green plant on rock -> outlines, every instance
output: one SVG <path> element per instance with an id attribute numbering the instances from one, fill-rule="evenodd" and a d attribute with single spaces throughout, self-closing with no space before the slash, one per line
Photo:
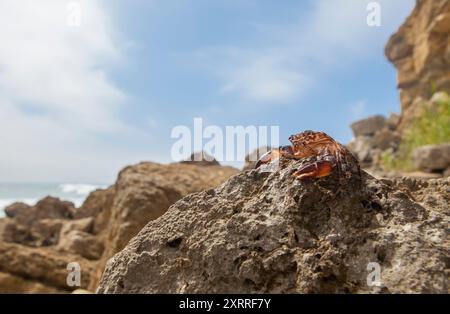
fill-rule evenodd
<path id="1" fill-rule="evenodd" d="M 403 137 L 398 149 L 395 154 L 388 150 L 383 153 L 381 159 L 383 167 L 387 169 L 396 169 L 406 171 L 410 171 L 414 170 L 411 156 L 413 151 L 418 147 L 431 144 L 440 144 L 450 142 L 450 99 L 446 93 L 444 98 L 442 96 L 432 108 L 425 111 L 420 117 L 415 119 L 411 125 L 404 131 Z"/>

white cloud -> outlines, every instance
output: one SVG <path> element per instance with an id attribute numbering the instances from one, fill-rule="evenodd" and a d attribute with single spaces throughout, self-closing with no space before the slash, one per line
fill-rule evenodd
<path id="1" fill-rule="evenodd" d="M 138 133 L 120 120 L 120 111 L 128 97 L 108 78 L 107 68 L 121 62 L 123 58 L 117 35 L 102 0 L 79 0 L 81 11 L 81 23 L 79 27 L 70 27 L 67 23 L 69 1 L 55 0 L 1 0 L 0 5 L 0 136 L 1 142 L 0 181 L 59 181 L 63 180 L 78 181 L 97 181 L 110 180 L 116 175 L 115 171 L 125 163 L 139 157 L 119 148 L 122 143 Z"/>
<path id="2" fill-rule="evenodd" d="M 257 56 L 253 59 L 248 61 L 245 67 L 239 68 L 235 68 L 230 71 L 226 70 L 223 71 L 223 76 L 226 83 L 222 86 L 221 91 L 227 93 L 232 93 L 234 92 L 241 93 L 246 100 L 267 101 L 288 101 L 298 97 L 302 89 L 309 87 L 312 83 L 300 73 L 282 64 L 283 60 L 277 60 L 272 56 Z"/>
<path id="3" fill-rule="evenodd" d="M 383 53 L 379 46 L 380 41 L 384 43 L 414 7 L 414 0 L 378 1 L 382 9 L 382 26 L 375 28 L 367 26 L 367 4 L 372 1 L 354 0 L 318 0 L 311 2 L 310 11 L 300 13 L 298 20 L 286 26 L 279 27 L 261 26 L 257 27 L 268 40 L 269 46 L 260 45 L 252 48 L 245 48 L 233 46 L 214 48 L 209 47 L 197 52 L 197 56 L 205 63 L 210 63 L 209 68 L 222 82 L 221 91 L 235 94 L 238 98 L 260 102 L 265 101 L 278 104 L 292 101 L 318 85 L 322 74 L 329 72 L 331 68 L 353 63 L 370 55 Z"/>
<path id="4" fill-rule="evenodd" d="M 117 126 L 118 121 L 113 117 L 126 96 L 108 80 L 103 68 L 106 62 L 117 61 L 120 56 L 120 51 L 113 41 L 113 31 L 107 16 L 100 2 L 87 0 L 79 1 L 81 9 L 81 25 L 77 27 L 69 27 L 66 22 L 69 12 L 66 7 L 69 1 L 47 0 L 38 1 L 26 0 L 17 1 L 5 0 L 0 3 L 0 37 L 2 41 L 2 49 L 0 49 L 0 90 L 3 97 L 13 101 L 15 105 L 21 108 L 31 108 L 42 111 L 56 118 L 66 125 L 74 125 L 96 131 L 108 131 Z"/>

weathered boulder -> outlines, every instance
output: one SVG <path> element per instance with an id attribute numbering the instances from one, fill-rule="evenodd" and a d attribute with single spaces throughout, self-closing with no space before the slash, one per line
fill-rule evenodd
<path id="1" fill-rule="evenodd" d="M 6 273 L 0 272 L 0 294 L 6 294 L 22 292 L 25 293 L 40 293 L 38 294 L 47 293 L 61 293 L 62 291 L 56 288 L 51 286 L 47 286 L 39 282 L 25 279 L 19 276 L 16 276 L 10 273 Z"/>
<path id="2" fill-rule="evenodd" d="M 390 148 L 397 149 L 400 143 L 401 139 L 400 135 L 395 131 L 391 130 L 388 128 L 383 128 L 383 129 L 376 133 L 373 137 L 371 141 L 371 146 L 375 149 L 379 149 L 383 151 L 388 149 Z"/>
<path id="3" fill-rule="evenodd" d="M 26 226 L 31 226 L 35 221 L 43 219 L 66 219 L 71 218 L 74 210 L 74 204 L 70 202 L 61 200 L 57 198 L 48 196 L 41 200 L 37 202 L 35 206 L 32 206 L 20 211 L 15 213 L 14 220 L 19 223 Z"/>
<path id="4" fill-rule="evenodd" d="M 134 236 L 150 221 L 156 219 L 166 212 L 170 205 L 186 195 L 217 186 L 232 175 L 238 172 L 236 168 L 211 165 L 206 167 L 197 163 L 177 163 L 165 165 L 149 162 L 144 162 L 133 166 L 124 168 L 119 174 L 116 182 L 112 188 L 114 191 L 109 198 L 99 196 L 107 201 L 102 212 L 97 216 L 94 226 L 94 231 L 103 241 L 105 250 L 99 263 L 97 279 L 92 282 L 90 289 L 95 290 L 106 263 L 108 259 L 125 247 L 129 240 Z M 92 199 L 90 203 L 95 203 Z"/>
<path id="5" fill-rule="evenodd" d="M 176 164 L 164 165 L 153 163 L 143 163 L 127 167 L 119 174 L 117 182 L 109 188 L 92 192 L 80 208 L 74 208 L 73 204 L 50 197 L 45 198 L 34 206 L 26 206 L 16 205 L 12 207 L 10 217 L 0 218 L 0 255 L 3 251 L 10 250 L 7 257 L 0 258 L 0 292 L 67 292 L 80 287 L 69 287 L 62 280 L 62 275 L 67 276 L 69 272 L 66 268 L 68 262 L 78 262 L 82 265 L 82 289 L 95 290 L 107 259 L 119 250 L 149 221 L 157 218 L 163 214 L 171 204 L 189 193 L 196 192 L 216 186 L 239 170 L 233 168 L 211 165 L 207 167 L 197 163 L 191 164 Z M 26 262 L 29 262 L 29 271 L 25 269 Z M 89 267 L 84 269 L 84 263 L 88 263 Z"/>
<path id="6" fill-rule="evenodd" d="M 413 11 L 406 21 L 390 39 L 386 46 L 386 57 L 396 66 L 398 73 L 398 84 L 402 109 L 400 128 L 407 126 L 411 122 L 412 116 L 411 111 L 418 99 L 429 99 L 435 90 L 450 91 L 450 2 L 446 0 L 418 0 Z"/>
<path id="7" fill-rule="evenodd" d="M 33 247 L 48 246 L 57 244 L 59 237 L 59 233 L 65 221 L 70 220 L 74 210 L 74 206 L 72 202 L 63 201 L 53 197 L 46 197 L 38 202 L 35 206 L 30 206 L 19 203 L 14 204 L 7 208 L 11 210 L 7 218 L 3 218 L 4 224 L 2 235 L 4 241 L 9 242 L 18 243 Z"/>
<path id="8" fill-rule="evenodd" d="M 99 286 L 97 293 L 356 293 L 365 292 L 400 293 L 413 292 L 448 293 L 448 266 L 450 243 L 447 236 L 450 180 L 435 180 L 440 190 L 448 192 L 430 207 L 416 201 L 392 181 L 376 179 L 365 173 L 361 179 L 351 178 L 343 184 L 338 172 L 320 180 L 298 181 L 291 175 L 304 161 L 291 161 L 283 168 L 271 173 L 264 173 L 257 170 L 247 171 L 234 176 L 218 188 L 189 195 L 172 205 L 165 215 L 148 223 L 122 251 L 109 260 Z M 373 265 L 380 265 L 382 286 L 376 287 L 367 284 Z"/>
<path id="9" fill-rule="evenodd" d="M 4 210 L 6 216 L 11 218 L 15 217 L 18 213 L 22 212 L 26 212 L 30 207 L 29 205 L 21 202 L 17 202 L 7 206 Z"/>
<path id="10" fill-rule="evenodd" d="M 10 290 L 9 292 L 21 293 L 29 292 L 29 288 L 36 289 L 36 284 L 46 292 L 52 292 L 56 291 L 63 292 L 68 292 L 77 288 L 67 286 L 67 279 L 69 272 L 66 267 L 71 263 L 75 262 L 79 263 L 81 271 L 81 288 L 86 288 L 92 279 L 90 277 L 93 272 L 93 264 L 89 261 L 77 255 L 69 253 L 60 253 L 48 248 L 33 248 L 22 245 L 9 243 L 0 242 L 0 267 L 4 279 L 3 283 L 8 284 L 11 280 L 15 280 L 15 289 L 9 288 L 1 285 L 2 281 L 0 279 L 0 291 Z"/>
<path id="11" fill-rule="evenodd" d="M 435 171 L 444 171 L 450 167 L 450 143 L 446 144 L 428 145 L 420 147 L 414 150 L 412 155 L 415 166 L 419 169 L 432 172 Z"/>
<path id="12" fill-rule="evenodd" d="M 110 208 L 114 195 L 115 191 L 113 187 L 110 187 L 106 189 L 99 189 L 91 192 L 81 206 L 75 210 L 73 215 L 74 219 L 80 219 L 88 217 L 95 217 L 101 214 L 105 209 Z"/>
<path id="13" fill-rule="evenodd" d="M 101 257 L 104 250 L 103 244 L 96 239 L 96 237 L 86 232 L 81 231 L 77 230 L 71 230 L 61 234 L 60 239 L 58 245 L 58 249 L 61 251 L 68 252 L 79 255 L 87 259 L 92 260 L 97 260 Z"/>
<path id="14" fill-rule="evenodd" d="M 354 122 L 351 126 L 353 133 L 355 137 L 362 136 L 372 136 L 378 131 L 382 129 L 386 124 L 386 118 L 380 115 L 369 117 L 368 118 Z"/>

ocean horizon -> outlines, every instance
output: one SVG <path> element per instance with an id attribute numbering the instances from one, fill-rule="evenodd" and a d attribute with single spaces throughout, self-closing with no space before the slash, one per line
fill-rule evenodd
<path id="1" fill-rule="evenodd" d="M 57 197 L 63 200 L 73 202 L 76 207 L 80 207 L 88 195 L 94 190 L 108 187 L 108 184 L 88 183 L 0 183 L 0 217 L 5 217 L 4 209 L 8 206 L 16 202 L 22 202 L 30 205 L 34 205 L 41 199 L 47 196 Z"/>

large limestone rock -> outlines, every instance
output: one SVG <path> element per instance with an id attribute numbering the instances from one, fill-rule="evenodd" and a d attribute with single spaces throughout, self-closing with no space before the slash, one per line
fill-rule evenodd
<path id="1" fill-rule="evenodd" d="M 431 183 L 399 182 L 386 180 L 380 181 L 364 173 L 361 181 L 356 176 L 343 184 L 337 172 L 327 178 L 302 182 L 293 178 L 290 174 L 304 162 L 291 160 L 284 168 L 272 173 L 264 173 L 254 170 L 244 172 L 233 177 L 217 188 L 189 195 L 172 205 L 164 216 L 150 222 L 129 243 L 122 251 L 109 260 L 98 289 L 98 293 L 321 293 L 326 292 L 353 293 L 357 292 L 396 293 L 415 292 L 448 293 L 448 264 L 450 244 L 446 232 L 449 222 L 450 180 L 436 180 Z M 379 265 L 381 270 L 381 287 L 376 287 L 366 284 L 374 265 Z"/>
<path id="2" fill-rule="evenodd" d="M 200 164 L 193 164 L 179 163 L 164 165 L 149 162 L 145 162 L 124 169 L 119 173 L 117 181 L 113 187 L 113 198 L 107 201 L 102 212 L 97 216 L 94 228 L 95 231 L 103 241 L 105 249 L 100 262 L 97 275 L 97 280 L 93 282 L 90 288 L 95 290 L 97 284 L 107 260 L 124 247 L 132 237 L 136 235 L 148 222 L 159 217 L 175 202 L 187 194 L 204 190 L 218 185 L 237 172 L 236 168 L 211 165 L 206 167 Z"/>
<path id="3" fill-rule="evenodd" d="M 400 90 L 400 94 L 402 109 L 401 127 L 407 125 L 411 120 L 410 111 L 420 99 L 429 99 L 435 90 L 450 91 L 450 0 L 418 0 L 415 9 L 398 31 L 391 37 L 386 47 L 386 55 L 398 70 L 398 86 Z"/>
<path id="4" fill-rule="evenodd" d="M 450 167 L 450 143 L 447 144 L 431 145 L 422 146 L 414 150 L 413 155 L 413 160 L 416 168 L 427 171 L 443 171 Z"/>
<path id="5" fill-rule="evenodd" d="M 60 253 L 48 248 L 33 248 L 22 245 L 9 243 L 4 243 L 0 242 L 0 267 L 2 275 L 0 278 L 0 291 L 13 292 L 33 292 L 37 289 L 40 292 L 67 292 L 73 289 L 67 285 L 67 279 L 69 272 L 67 269 L 68 264 L 74 262 L 79 263 L 81 272 L 81 288 L 85 288 L 89 285 L 93 271 L 93 263 L 77 255 L 68 253 Z M 13 287 L 9 286 L 12 281 L 15 286 Z"/>
<path id="6" fill-rule="evenodd" d="M 148 221 L 156 219 L 164 213 L 170 205 L 187 194 L 215 187 L 239 170 L 209 163 L 208 167 L 197 163 L 164 165 L 153 163 L 141 163 L 126 168 L 120 172 L 117 182 L 107 189 L 94 191 L 79 209 L 74 208 L 73 204 L 50 197 L 43 199 L 34 206 L 15 204 L 8 207 L 8 216 L 0 220 L 0 276 L 0 292 L 68 292 L 80 288 L 95 291 L 106 261 L 113 255 L 124 247 L 127 243 Z M 66 268 L 70 262 L 78 262 L 82 267 L 82 287 L 68 287 L 64 281 L 69 272 Z"/>

